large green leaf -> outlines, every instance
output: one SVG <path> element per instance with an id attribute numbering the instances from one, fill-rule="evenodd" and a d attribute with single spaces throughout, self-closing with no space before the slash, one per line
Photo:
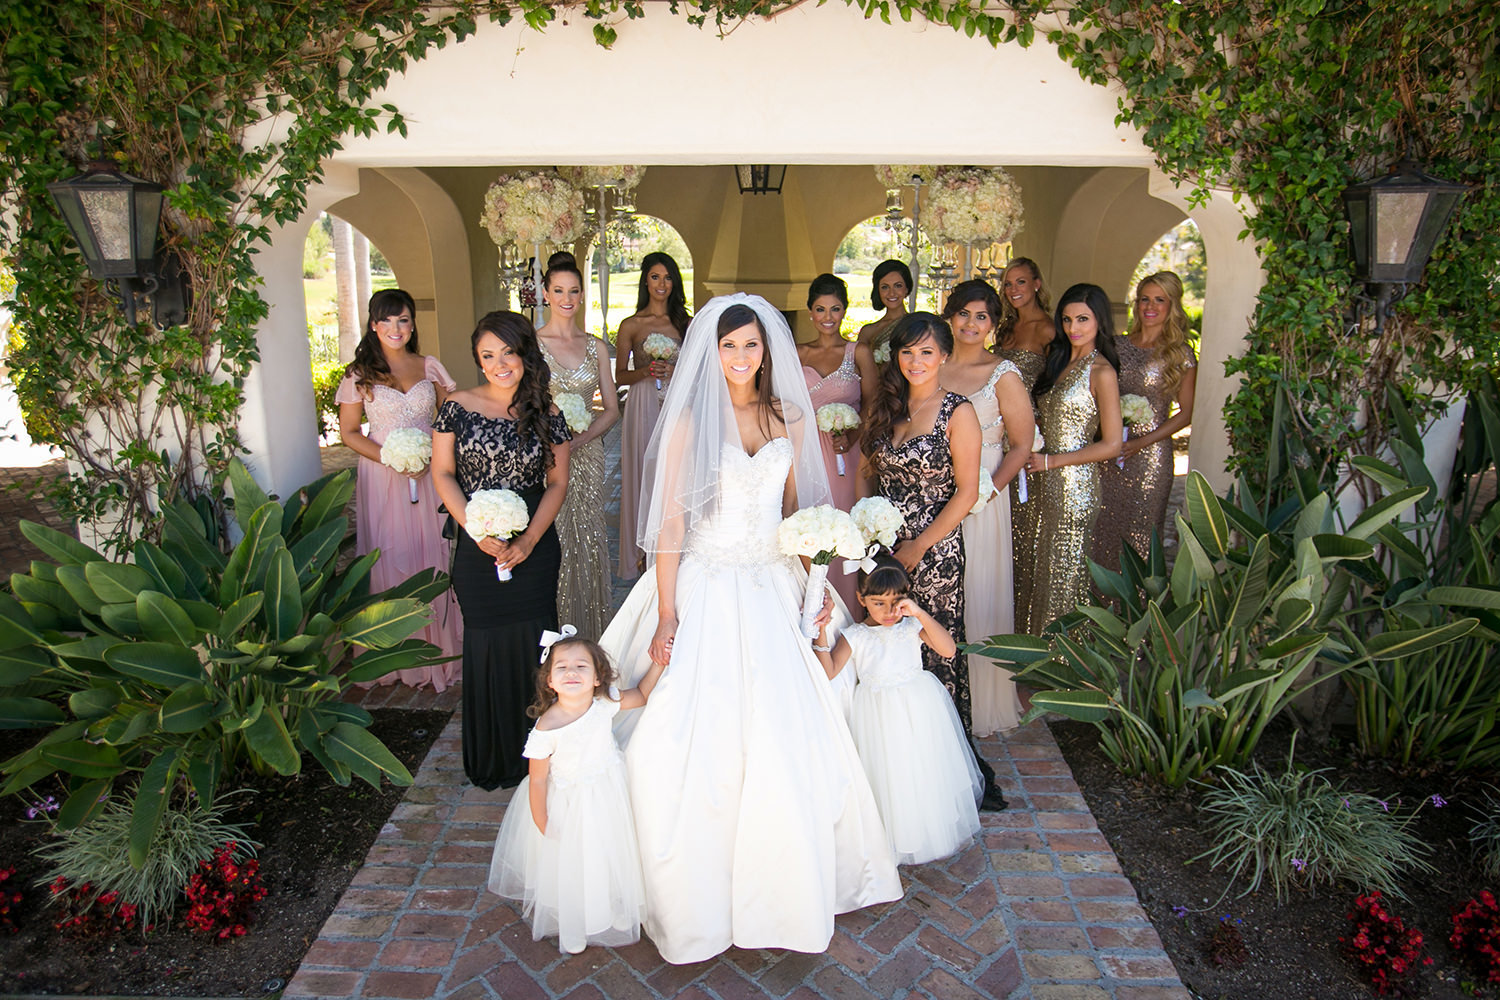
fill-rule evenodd
<path id="1" fill-rule="evenodd" d="M 1429 491 L 1426 487 L 1410 487 L 1387 496 L 1366 508 L 1349 527 L 1345 533 L 1348 537 L 1359 539 L 1367 538 L 1385 525 L 1394 520 L 1411 507 Z"/>
<path id="2" fill-rule="evenodd" d="M 1443 586 L 1433 588 L 1428 595 L 1428 599 L 1436 603 L 1455 606 L 1480 608 L 1492 611 L 1500 611 L 1500 588 L 1486 588 L 1466 586 Z"/>
<path id="3" fill-rule="evenodd" d="M 1478 619 L 1464 618 L 1434 628 L 1391 631 L 1368 637 L 1365 641 L 1367 651 L 1373 660 L 1388 660 L 1417 654 L 1449 643 L 1471 632 L 1478 624 Z"/>
<path id="4" fill-rule="evenodd" d="M 51 658 L 44 649 L 34 646 L 10 650 L 0 651 L 0 688 L 15 687 L 31 679 L 52 666 Z"/>
<path id="5" fill-rule="evenodd" d="M 250 521 L 253 514 L 270 502 L 270 498 L 257 484 L 242 461 L 234 458 L 230 464 L 228 477 L 236 520 L 243 532 L 250 534 Z"/>
<path id="6" fill-rule="evenodd" d="M 385 649 L 370 650 L 355 658 L 353 666 L 344 677 L 350 684 L 377 680 L 397 670 L 404 670 L 446 661 L 445 656 L 439 648 L 421 640 L 409 639 Z M 970 652 L 977 652 L 978 644 L 972 644 L 966 647 Z"/>
<path id="7" fill-rule="evenodd" d="M 57 580 L 44 580 L 33 575 L 13 574 L 10 578 L 11 589 L 17 599 L 27 604 L 50 606 L 68 618 L 74 618 L 81 612 L 78 603 Z"/>
<path id="8" fill-rule="evenodd" d="M 77 691 L 70 695 L 68 701 L 69 709 L 75 717 L 82 719 L 96 719 L 107 715 L 115 709 L 122 699 L 122 693 L 117 685 L 110 684 L 92 687 Z"/>
<path id="9" fill-rule="evenodd" d="M 279 712 L 273 709 L 268 709 L 261 712 L 257 720 L 244 730 L 246 742 L 250 749 L 267 764 L 279 773 L 285 775 L 297 774 L 300 769 L 300 755 L 288 732 Z"/>
<path id="10" fill-rule="evenodd" d="M 348 524 L 347 518 L 340 516 L 329 520 L 296 540 L 289 548 L 295 564 L 298 578 L 305 587 L 336 555 L 347 532 Z"/>
<path id="11" fill-rule="evenodd" d="M 158 714 L 160 727 L 166 732 L 181 734 L 195 732 L 207 726 L 213 717 L 217 701 L 212 691 L 202 683 L 191 682 L 182 685 L 174 691 L 163 701 Z"/>
<path id="12" fill-rule="evenodd" d="M 1349 459 L 1351 465 L 1372 478 L 1376 483 L 1389 493 L 1394 493 L 1412 486 L 1397 467 L 1370 456 L 1354 456 Z"/>
<path id="13" fill-rule="evenodd" d="M 150 574 L 156 582 L 158 588 L 164 593 L 175 597 L 184 598 L 196 596 L 189 592 L 186 575 L 175 559 L 158 546 L 147 540 L 137 541 L 133 551 L 137 565 Z"/>
<path id="14" fill-rule="evenodd" d="M 357 601 L 368 595 L 368 580 L 370 572 L 379 556 L 378 551 L 373 551 L 355 560 L 343 574 L 343 578 L 332 594 L 326 597 L 322 604 L 323 609 L 332 614 L 338 614 L 345 603 L 351 599 Z"/>
<path id="15" fill-rule="evenodd" d="M 1048 640 L 1040 637 L 1022 634 L 1001 634 L 965 644 L 964 648 L 967 652 L 989 658 L 1001 663 L 1016 663 L 1025 664 L 1047 659 L 1051 654 L 1051 645 Z"/>
<path id="16" fill-rule="evenodd" d="M 81 565 L 91 562 L 104 561 L 104 556 L 71 536 L 45 525 L 21 519 L 19 525 L 22 535 L 38 549 L 58 563 L 64 565 Z"/>
<path id="17" fill-rule="evenodd" d="M 264 592 L 256 591 L 241 597 L 228 607 L 224 613 L 216 634 L 225 641 L 236 641 L 241 632 L 252 622 L 261 611 L 264 601 Z"/>
<path id="18" fill-rule="evenodd" d="M 121 673 L 143 680 L 155 686 L 172 690 L 186 682 L 202 682 L 205 678 L 203 668 L 196 653 L 192 649 L 161 642 L 119 643 L 105 650 L 104 661 Z"/>
<path id="19" fill-rule="evenodd" d="M 103 603 L 134 603 L 139 593 L 153 588 L 156 582 L 149 573 L 137 566 L 127 563 L 91 562 L 84 566 L 85 577 L 90 587 Z"/>
<path id="20" fill-rule="evenodd" d="M 449 589 L 450 582 L 447 574 L 428 568 L 419 571 L 396 585 L 384 591 L 383 596 L 388 599 L 407 597 L 430 603 Z"/>
<path id="21" fill-rule="evenodd" d="M 99 616 L 108 631 L 120 637 L 132 637 L 144 635 L 134 600 L 129 603 L 107 604 L 100 609 Z"/>
<path id="22" fill-rule="evenodd" d="M 143 634 L 150 640 L 187 647 L 194 645 L 200 640 L 202 634 L 185 609 L 172 598 L 153 590 L 146 590 L 136 597 L 136 614 Z"/>
<path id="23" fill-rule="evenodd" d="M 282 509 L 277 503 L 267 503 L 249 515 L 248 528 L 228 559 L 221 578 L 219 597 L 219 604 L 231 603 L 246 593 L 261 589 L 260 582 L 264 576 L 266 555 L 273 544 L 285 545 L 280 533 Z"/>
<path id="24" fill-rule="evenodd" d="M 57 643 L 51 647 L 53 654 L 77 671 L 88 673 L 93 671 L 92 664 L 105 665 L 104 652 L 118 643 L 116 636 L 92 635 L 71 642 Z"/>
<path id="25" fill-rule="evenodd" d="M 145 768 L 136 791 L 130 829 L 129 860 L 132 867 L 139 871 L 144 868 L 150 848 L 169 800 L 171 786 L 179 761 L 178 750 L 169 750 L 160 754 Z"/>
<path id="26" fill-rule="evenodd" d="M 1250 554 L 1250 559 L 1233 599 L 1229 613 L 1229 624 L 1231 628 L 1244 629 L 1258 621 L 1266 605 L 1269 583 L 1270 547 L 1269 537 L 1263 535 L 1256 539 Z"/>
<path id="27" fill-rule="evenodd" d="M 340 515 L 353 495 L 356 484 L 350 470 L 345 469 L 319 480 L 308 487 L 311 498 L 298 521 L 298 527 L 305 533 L 309 534 L 329 519 Z"/>
<path id="28" fill-rule="evenodd" d="M 1208 554 L 1216 558 L 1222 558 L 1229 549 L 1229 535 L 1227 522 L 1223 510 L 1208 481 L 1201 473 L 1193 471 L 1188 474 L 1185 496 L 1191 530 Z"/>
<path id="29" fill-rule="evenodd" d="M 303 712 L 298 724 L 299 737 L 302 744 L 340 786 L 348 786 L 353 774 L 348 766 L 330 756 L 323 746 L 322 732 L 315 721 L 312 712 Z"/>
<path id="30" fill-rule="evenodd" d="M 40 728 L 61 723 L 66 719 L 66 714 L 56 705 L 43 699 L 30 697 L 0 697 L 0 729 Z"/>
<path id="31" fill-rule="evenodd" d="M 86 824 L 103 812 L 112 782 L 106 779 L 98 779 L 84 783 L 72 791 L 58 811 L 55 820 L 58 828 L 64 830 L 76 829 Z"/>
<path id="32" fill-rule="evenodd" d="M 300 584 L 293 556 L 284 546 L 272 551 L 265 576 L 264 592 L 266 603 L 265 607 L 269 638 L 274 641 L 290 638 L 295 634 L 303 616 Z"/>
<path id="33" fill-rule="evenodd" d="M 207 571 L 218 572 L 223 570 L 226 560 L 224 554 L 209 540 L 205 526 L 196 510 L 188 504 L 177 502 L 163 508 L 163 548 L 173 555 L 190 579 L 200 585 L 208 580 Z"/>
<path id="34" fill-rule="evenodd" d="M 381 773 L 387 774 L 394 784 L 404 786 L 412 784 L 413 779 L 409 772 L 381 741 L 363 728 L 346 722 L 339 722 L 324 738 L 324 746 L 332 757 L 348 765 L 353 772 L 378 788 Z"/>
<path id="35" fill-rule="evenodd" d="M 18 649 L 42 642 L 42 635 L 37 631 L 31 616 L 16 599 L 7 594 L 0 593 L 0 651 Z"/>
<path id="36" fill-rule="evenodd" d="M 1329 533 L 1312 535 L 1312 542 L 1320 560 L 1366 559 L 1374 555 L 1374 547 L 1370 542 L 1349 536 Z"/>
<path id="37" fill-rule="evenodd" d="M 315 718 L 319 719 L 321 731 L 326 732 L 340 721 L 346 721 L 361 727 L 366 727 L 373 723 L 373 716 L 367 711 L 359 706 L 337 701 L 327 701 L 314 706 L 311 711 Z"/>
<path id="38" fill-rule="evenodd" d="M 58 570 L 58 581 L 81 610 L 89 614 L 98 615 L 104 603 L 94 592 L 87 579 L 82 565 L 59 565 Z"/>
<path id="39" fill-rule="evenodd" d="M 367 606 L 343 621 L 343 635 L 347 642 L 376 649 L 388 647 L 407 638 L 431 622 L 431 608 L 427 603 L 403 597 L 395 600 L 381 600 Z"/>
<path id="40" fill-rule="evenodd" d="M 1099 724 L 1109 718 L 1113 711 L 1108 698 L 1102 692 L 1086 691 L 1037 691 L 1031 697 L 1031 708 L 1027 718 L 1034 718 L 1046 712 L 1055 712 L 1076 721 Z"/>
<path id="41" fill-rule="evenodd" d="M 43 745 L 40 750 L 42 759 L 65 772 L 85 778 L 112 778 L 123 770 L 124 766 L 117 750 L 112 746 L 92 743 L 84 740 L 73 740 L 60 743 Z"/>
<path id="42" fill-rule="evenodd" d="M 1331 507 L 1331 499 L 1326 492 L 1317 495 L 1303 509 L 1299 515 L 1293 533 L 1293 541 L 1332 531 L 1333 526 Z"/>

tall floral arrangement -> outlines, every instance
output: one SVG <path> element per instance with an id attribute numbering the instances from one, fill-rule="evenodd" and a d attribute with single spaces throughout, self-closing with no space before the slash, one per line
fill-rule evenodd
<path id="1" fill-rule="evenodd" d="M 873 169 L 879 183 L 886 189 L 900 188 L 911 184 L 913 176 L 920 177 L 924 184 L 932 184 L 939 169 L 935 166 L 917 165 L 876 165 Z"/>
<path id="2" fill-rule="evenodd" d="M 584 194 L 577 186 L 555 172 L 521 172 L 502 176 L 487 191 L 481 221 L 496 245 L 502 247 L 511 242 L 523 247 L 543 243 L 560 245 L 573 243 L 585 233 L 586 221 Z"/>
<path id="3" fill-rule="evenodd" d="M 981 245 L 1012 240 L 1023 228 L 1023 207 L 1020 187 L 1006 170 L 996 167 L 957 166 L 940 168 L 930 188 L 922 218 L 922 228 L 932 242 Z"/>
<path id="4" fill-rule="evenodd" d="M 582 166 L 558 168 L 559 174 L 578 187 L 586 189 L 608 184 L 623 193 L 634 190 L 645 171 L 645 167 L 625 165 L 608 165 L 606 166 Z"/>

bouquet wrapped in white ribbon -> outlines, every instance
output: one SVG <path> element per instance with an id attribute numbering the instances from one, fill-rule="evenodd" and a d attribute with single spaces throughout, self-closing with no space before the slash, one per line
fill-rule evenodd
<path id="1" fill-rule="evenodd" d="M 818 408 L 816 412 L 817 423 L 820 431 L 831 434 L 840 433 L 855 430 L 860 424 L 860 414 L 850 405 L 842 403 L 829 403 Z M 838 476 L 846 476 L 846 465 L 843 453 L 835 453 Z"/>
<path id="2" fill-rule="evenodd" d="M 430 433 L 414 427 L 401 427 L 391 431 L 380 447 L 380 460 L 383 465 L 409 477 L 420 475 L 430 463 L 432 454 L 432 438 Z M 418 501 L 416 480 L 412 477 L 409 482 L 410 501 L 414 504 Z"/>
<path id="3" fill-rule="evenodd" d="M 592 421 L 592 417 L 582 397 L 573 393 L 564 393 L 555 396 L 553 401 L 563 415 L 569 429 L 574 433 L 579 433 L 587 429 Z"/>
<path id="4" fill-rule="evenodd" d="M 476 542 L 486 537 L 508 539 L 525 530 L 529 522 L 529 513 L 524 499 L 513 491 L 506 489 L 476 491 L 467 503 L 465 530 Z M 511 579 L 511 570 L 497 566 L 497 578 L 503 582 Z"/>
<path id="5" fill-rule="evenodd" d="M 983 510 L 992 499 L 996 496 L 997 492 L 992 475 L 986 474 L 982 468 L 980 469 L 978 498 L 969 513 L 976 514 Z"/>
<path id="6" fill-rule="evenodd" d="M 680 349 L 678 344 L 670 337 L 661 333 L 653 333 L 648 335 L 642 343 L 642 351 L 654 360 L 661 361 L 673 361 L 677 356 Z M 655 386 L 659 391 L 662 387 L 662 382 L 658 377 L 655 381 Z"/>
<path id="7" fill-rule="evenodd" d="M 1148 399 L 1138 394 L 1123 394 L 1120 399 L 1121 413 L 1123 424 L 1123 440 L 1128 440 L 1130 429 L 1135 428 L 1138 433 L 1153 420 L 1155 415 Z M 1122 455 L 1117 461 L 1117 467 L 1123 468 L 1124 458 Z"/>
<path id="8" fill-rule="evenodd" d="M 778 529 L 778 547 L 787 556 L 806 556 L 812 560 L 800 625 L 804 635 L 814 639 L 818 633 L 814 623 L 822 605 L 829 564 L 835 556 L 856 560 L 864 556 L 865 546 L 863 535 L 850 514 L 828 505 L 820 505 L 796 511 L 782 521 Z"/>
<path id="9" fill-rule="evenodd" d="M 1019 472 L 1016 480 L 1017 502 L 1024 505 L 1028 500 L 1028 489 L 1026 471 L 1024 467 Z M 1032 453 L 1041 453 L 1047 445 L 1039 427 L 1035 427 L 1032 448 Z"/>

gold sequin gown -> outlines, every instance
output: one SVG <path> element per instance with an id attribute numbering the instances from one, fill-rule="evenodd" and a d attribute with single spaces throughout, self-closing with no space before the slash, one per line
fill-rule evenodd
<path id="1" fill-rule="evenodd" d="M 557 601 L 559 623 L 576 625 L 580 635 L 597 639 L 607 625 L 611 609 L 609 557 L 604 517 L 605 457 L 602 438 L 571 447 L 567 497 L 554 522 L 561 543 L 562 559 L 558 580 Z M 570 393 L 580 396 L 592 412 L 595 395 L 599 390 L 599 365 L 607 362 L 597 337 L 589 337 L 586 358 L 577 368 L 570 369 L 557 360 L 544 342 L 538 341 L 551 372 L 552 397 Z"/>
<path id="2" fill-rule="evenodd" d="M 1028 501 L 1021 504 L 1019 493 L 1019 475 L 1010 488 L 1011 508 L 1012 550 L 1014 561 L 1014 630 L 1019 633 L 1029 633 L 1030 607 L 1034 584 L 1037 537 L 1040 523 L 1038 515 L 1039 505 L 1037 494 L 1038 478 L 1027 472 Z M 1021 349 L 1002 349 L 995 352 L 1000 358 L 1013 362 L 1019 370 L 1028 395 L 1045 367 L 1045 355 Z"/>
<path id="3" fill-rule="evenodd" d="M 1144 557 L 1149 550 L 1153 532 L 1162 531 L 1174 475 L 1172 440 L 1166 437 L 1124 460 L 1123 470 L 1114 462 L 1103 463 L 1101 471 L 1101 511 L 1093 540 L 1091 556 L 1097 563 L 1118 570 L 1123 545 L 1128 542 Z M 1117 340 L 1120 362 L 1119 382 L 1121 397 L 1131 393 L 1145 397 L 1152 407 L 1153 419 L 1145 426 L 1127 428 L 1131 437 L 1149 433 L 1167 421 L 1176 390 L 1167 390 L 1165 364 L 1157 349 L 1137 347 L 1125 337 Z"/>
<path id="4" fill-rule="evenodd" d="M 1032 474 L 1040 522 L 1029 624 L 1035 633 L 1088 599 L 1090 583 L 1086 560 L 1099 505 L 1100 464 L 1096 462 Z M 1095 442 L 1100 425 L 1097 405 L 1090 388 L 1090 372 L 1098 352 L 1093 352 L 1064 371 L 1052 388 L 1038 399 L 1041 430 L 1046 442 L 1045 452 L 1054 455 L 1075 451 Z"/>

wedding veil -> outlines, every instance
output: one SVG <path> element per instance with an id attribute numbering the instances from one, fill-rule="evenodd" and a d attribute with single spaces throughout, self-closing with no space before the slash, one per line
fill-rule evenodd
<path id="1" fill-rule="evenodd" d="M 752 310 L 765 331 L 765 354 L 771 370 L 773 398 L 779 401 L 784 427 L 774 419 L 770 423 L 772 436 L 787 435 L 795 452 L 792 467 L 799 509 L 829 502 L 830 492 L 822 458 L 816 418 L 789 326 L 782 314 L 761 296 L 739 293 L 715 298 L 697 311 L 687 329 L 659 417 L 646 449 L 641 482 L 645 491 L 638 509 L 637 542 L 648 554 L 681 551 L 694 526 L 716 510 L 721 470 L 727 451 L 744 450 L 718 352 L 718 324 L 726 310 L 740 304 Z"/>

